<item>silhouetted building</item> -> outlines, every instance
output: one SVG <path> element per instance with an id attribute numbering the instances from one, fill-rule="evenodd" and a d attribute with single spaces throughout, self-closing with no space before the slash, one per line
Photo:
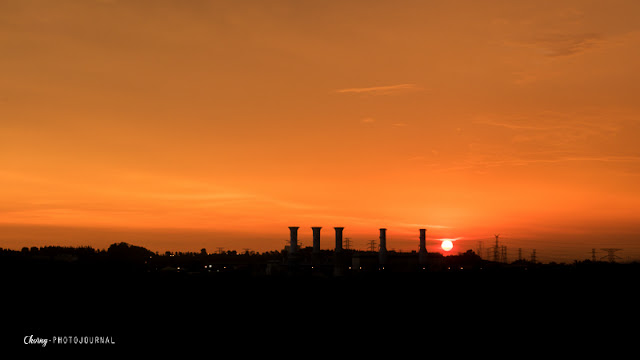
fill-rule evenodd
<path id="1" fill-rule="evenodd" d="M 366 272 L 373 272 L 378 270 L 379 262 L 379 255 L 374 252 L 359 252 L 352 255 L 351 270 L 357 273 Z"/>
<path id="2" fill-rule="evenodd" d="M 300 259 L 297 240 L 298 242 L 297 234 L 299 227 L 289 227 L 290 231 L 290 241 L 287 261 L 289 268 L 290 272 L 296 272 L 298 271 L 297 267 Z"/>
<path id="3" fill-rule="evenodd" d="M 315 254 L 319 254 L 320 252 L 320 235 L 321 227 L 312 227 L 313 235 L 313 253 Z"/>
<path id="4" fill-rule="evenodd" d="M 318 265 L 320 261 L 320 235 L 321 227 L 312 227 L 313 237 L 312 259 L 311 260 L 312 265 Z"/>
<path id="5" fill-rule="evenodd" d="M 379 240 L 380 238 L 379 249 L 379 265 L 383 268 L 388 262 L 388 252 L 386 246 L 386 230 L 388 229 L 382 228 L 378 230 L 380 231 L 380 233 Z"/>
<path id="6" fill-rule="evenodd" d="M 297 238 L 297 234 L 299 227 L 289 227 L 290 231 L 290 238 L 289 255 L 291 256 L 296 254 L 298 250 Z"/>
<path id="7" fill-rule="evenodd" d="M 343 227 L 334 227 L 335 231 L 335 239 L 334 262 L 334 276 L 340 276 L 344 275 L 345 266 L 344 262 L 345 262 L 342 245 Z"/>
<path id="8" fill-rule="evenodd" d="M 419 253 L 418 251 L 419 263 L 421 265 L 426 265 L 428 260 L 427 256 L 426 243 L 426 229 L 419 229 L 420 235 L 419 240 L 420 238 L 419 247 Z"/>

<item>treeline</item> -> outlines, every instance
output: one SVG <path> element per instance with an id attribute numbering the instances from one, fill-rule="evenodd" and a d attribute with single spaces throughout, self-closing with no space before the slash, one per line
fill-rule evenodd
<path id="1" fill-rule="evenodd" d="M 0 248 L 0 268 L 5 270 L 36 271 L 47 269 L 75 269 L 92 270 L 99 269 L 160 271 L 165 270 L 198 272 L 228 270 L 234 269 L 243 264 L 261 264 L 269 262 L 283 262 L 284 251 L 270 251 L 261 253 L 250 251 L 238 252 L 234 250 L 228 251 L 220 251 L 210 254 L 204 248 L 197 252 L 173 252 L 167 251 L 161 254 L 142 247 L 122 242 L 112 244 L 106 249 L 96 249 L 90 246 L 69 247 L 61 246 L 24 247 L 20 250 L 14 250 Z"/>
<path id="2" fill-rule="evenodd" d="M 67 264 L 72 264 L 76 270 L 80 265 L 87 269 L 105 268 L 126 270 L 130 269 L 152 271 L 207 272 L 219 272 L 237 270 L 251 266 L 271 264 L 287 264 L 288 254 L 286 250 L 261 252 L 246 251 L 240 252 L 233 250 L 210 253 L 204 248 L 197 252 L 176 252 L 166 251 L 162 253 L 152 251 L 143 247 L 121 242 L 112 244 L 106 249 L 96 249 L 90 246 L 69 247 L 61 246 L 25 247 L 20 250 L 0 249 L 0 268 L 5 270 L 33 268 L 37 269 L 58 268 Z M 445 256 L 439 253 L 429 253 L 430 269 L 452 270 L 491 269 L 541 269 L 557 271 L 562 270 L 603 270 L 618 269 L 624 264 L 584 261 L 576 261 L 570 264 L 543 264 L 524 261 L 516 261 L 509 264 L 497 263 L 482 259 L 470 249 L 468 252 Z M 410 261 L 418 254 L 412 253 L 396 253 L 390 250 L 389 255 L 397 262 Z M 300 263 L 310 263 L 312 258 L 311 247 L 305 247 L 298 250 Z M 333 250 L 321 250 L 320 259 L 315 259 L 316 263 L 330 264 L 333 260 Z M 368 254 L 375 257 L 377 253 L 345 250 L 349 257 L 359 254 Z M 625 269 L 632 268 L 637 271 L 640 263 L 626 264 Z"/>
<path id="3" fill-rule="evenodd" d="M 156 257 L 160 256 L 180 258 L 195 257 L 227 258 L 248 257 L 252 257 L 261 258 L 266 257 L 270 258 L 283 255 L 283 251 L 269 251 L 261 253 L 254 251 L 246 250 L 239 252 L 235 250 L 221 251 L 210 253 L 204 248 L 197 252 L 179 252 L 165 251 L 164 253 L 154 252 L 143 247 L 129 244 L 125 242 L 111 244 L 107 249 L 96 249 L 90 246 L 81 246 L 77 247 L 63 246 L 25 247 L 19 250 L 4 249 L 0 247 L 0 256 L 9 257 L 54 257 L 58 256 L 87 257 L 94 257 L 107 256 L 115 258 L 143 259 L 149 257 Z"/>

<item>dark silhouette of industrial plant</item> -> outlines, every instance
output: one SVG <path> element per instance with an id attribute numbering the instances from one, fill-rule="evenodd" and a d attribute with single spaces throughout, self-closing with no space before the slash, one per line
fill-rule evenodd
<path id="1" fill-rule="evenodd" d="M 360 278 L 375 276 L 408 276 L 414 274 L 435 274 L 447 272 L 483 272 L 554 271 L 598 268 L 600 270 L 638 267 L 637 263 L 619 264 L 614 261 L 619 258 L 613 254 L 620 249 L 604 249 L 609 255 L 598 259 L 593 248 L 592 259 L 566 264 L 543 264 L 535 261 L 535 249 L 530 260 L 524 260 L 520 254 L 517 260 L 507 264 L 504 248 L 498 244 L 498 235 L 496 235 L 496 246 L 490 249 L 488 259 L 483 258 L 472 250 L 446 256 L 438 252 L 428 252 L 426 248 L 426 229 L 419 229 L 418 251 L 402 252 L 387 249 L 387 228 L 380 228 L 377 250 L 374 244 L 367 250 L 357 250 L 343 246 L 343 227 L 334 227 L 335 237 L 334 247 L 330 250 L 321 248 L 321 227 L 311 227 L 313 241 L 312 246 L 300 248 L 298 241 L 299 226 L 291 226 L 289 230 L 289 241 L 283 249 L 259 253 L 245 249 L 241 252 L 219 248 L 211 254 L 204 248 L 197 252 L 154 252 L 145 248 L 125 243 L 114 243 L 105 250 L 97 250 L 91 247 L 68 247 L 52 246 L 24 248 L 20 251 L 0 249 L 0 269 L 3 274 L 28 274 L 66 272 L 75 272 L 75 276 L 98 273 L 111 274 L 166 274 L 199 275 L 221 278 L 226 277 L 278 278 L 283 277 L 341 278 L 345 277 Z"/>
<path id="2" fill-rule="evenodd" d="M 184 252 L 155 252 L 129 243 L 115 243 L 107 248 L 46 246 L 14 250 L 0 249 L 0 282 L 6 304 L 17 320 L 2 325 L 12 333 L 3 339 L 24 348 L 25 335 L 43 338 L 64 335 L 108 335 L 118 347 L 143 347 L 174 344 L 246 347 L 249 340 L 259 352 L 281 342 L 285 336 L 289 344 L 314 344 L 321 339 L 328 341 L 335 336 L 333 332 L 324 333 L 322 324 L 335 324 L 356 330 L 353 341 L 365 342 L 383 329 L 389 341 L 423 341 L 424 331 L 460 334 L 459 329 L 479 325 L 463 310 L 469 304 L 495 314 L 506 311 L 512 314 L 522 313 L 550 321 L 566 315 L 572 304 L 619 307 L 634 298 L 631 284 L 638 283 L 639 263 L 616 263 L 613 255 L 606 262 L 595 257 L 569 264 L 541 263 L 519 259 L 511 263 L 483 259 L 472 250 L 448 256 L 426 250 L 426 229 L 419 229 L 418 251 L 400 252 L 388 249 L 386 228 L 379 229 L 378 249 L 355 250 L 343 238 L 343 227 L 334 227 L 335 239 L 331 250 L 321 248 L 321 227 L 312 227 L 313 246 L 301 247 L 298 241 L 298 226 L 289 229 L 289 240 L 284 249 L 262 252 L 227 250 Z M 427 313 L 415 314 L 413 309 L 424 309 Z M 540 304 L 554 304 L 550 311 Z M 598 292 L 606 296 L 595 301 Z M 417 323 L 422 332 L 413 331 Z M 440 311 L 444 306 L 453 312 Z"/>

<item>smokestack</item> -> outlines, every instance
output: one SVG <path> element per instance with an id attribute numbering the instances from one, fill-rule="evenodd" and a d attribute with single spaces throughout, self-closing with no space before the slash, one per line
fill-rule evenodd
<path id="1" fill-rule="evenodd" d="M 335 231 L 335 253 L 342 252 L 342 234 L 344 227 L 334 227 Z"/>
<path id="2" fill-rule="evenodd" d="M 386 228 L 382 228 L 380 229 L 379 248 L 379 266 L 383 266 L 387 264 L 387 259 L 386 236 Z"/>
<path id="3" fill-rule="evenodd" d="M 422 265 L 426 264 L 427 260 L 426 239 L 426 229 L 419 229 L 420 235 L 419 251 L 418 255 L 419 259 L 419 263 Z"/>
<path id="4" fill-rule="evenodd" d="M 319 254 L 320 252 L 320 233 L 321 227 L 312 227 L 313 235 L 313 248 L 312 253 L 315 254 Z"/>
<path id="5" fill-rule="evenodd" d="M 297 243 L 297 232 L 299 228 L 300 227 L 295 227 L 291 226 L 293 227 L 289 227 L 290 231 L 290 241 L 289 254 L 292 255 L 297 253 L 298 244 Z"/>
<path id="6" fill-rule="evenodd" d="M 342 251 L 342 237 L 343 227 L 334 227 L 335 231 L 335 236 L 336 242 L 335 240 L 334 263 L 334 276 L 338 277 L 344 275 L 344 255 Z"/>

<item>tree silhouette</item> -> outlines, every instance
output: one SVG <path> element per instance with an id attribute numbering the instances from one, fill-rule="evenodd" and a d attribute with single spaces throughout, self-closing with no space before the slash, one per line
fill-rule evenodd
<path id="1" fill-rule="evenodd" d="M 127 244 L 129 243 L 122 242 L 120 243 L 115 243 L 110 246 L 107 251 L 108 256 L 113 259 L 118 260 L 127 261 L 135 263 L 143 262 L 151 256 L 153 255 L 153 252 L 145 248 Z"/>

